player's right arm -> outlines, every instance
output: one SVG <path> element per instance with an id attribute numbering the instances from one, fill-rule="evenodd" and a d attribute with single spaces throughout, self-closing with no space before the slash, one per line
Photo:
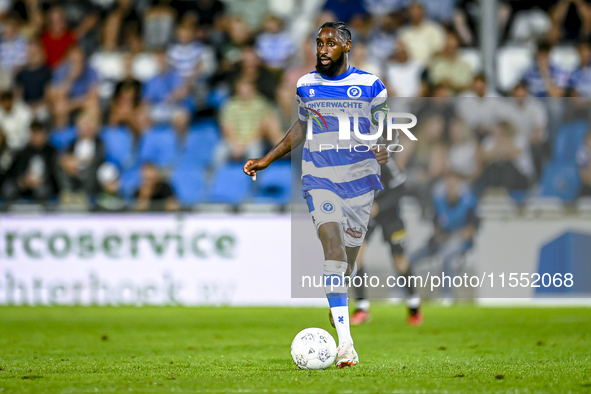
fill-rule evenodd
<path id="1" fill-rule="evenodd" d="M 306 123 L 298 119 L 292 126 L 280 142 L 262 158 L 254 159 L 249 159 L 244 165 L 243 170 L 247 175 L 251 176 L 255 175 L 257 171 L 265 169 L 272 163 L 283 156 L 288 153 L 294 148 L 300 145 L 305 139 Z"/>

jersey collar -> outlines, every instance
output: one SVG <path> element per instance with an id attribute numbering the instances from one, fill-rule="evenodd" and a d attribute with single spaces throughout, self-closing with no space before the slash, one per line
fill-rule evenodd
<path id="1" fill-rule="evenodd" d="M 332 77 L 330 77 L 320 73 L 319 74 L 323 79 L 332 80 L 341 80 L 347 77 L 354 71 L 355 67 L 349 66 L 348 70 L 342 74 Z"/>

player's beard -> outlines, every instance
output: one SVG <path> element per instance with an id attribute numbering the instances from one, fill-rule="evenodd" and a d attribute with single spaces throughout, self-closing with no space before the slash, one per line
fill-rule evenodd
<path id="1" fill-rule="evenodd" d="M 345 57 L 345 51 L 337 59 L 331 60 L 328 65 L 323 65 L 321 62 L 320 57 L 317 56 L 317 60 L 316 69 L 319 73 L 327 76 L 332 77 L 336 75 L 338 71 L 344 63 Z"/>

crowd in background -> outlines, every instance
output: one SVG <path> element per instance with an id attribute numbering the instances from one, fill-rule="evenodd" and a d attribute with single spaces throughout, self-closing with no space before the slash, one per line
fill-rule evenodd
<path id="1" fill-rule="evenodd" d="M 510 91 L 495 91 L 482 73 L 461 55 L 461 49 L 479 47 L 479 0 L 322 0 L 307 28 L 297 20 L 306 2 L 269 0 L 0 0 L 0 202 L 4 208 L 15 202 L 34 202 L 52 206 L 113 210 L 177 209 L 212 200 L 209 190 L 218 184 L 232 191 L 233 177 L 219 179 L 226 169 L 251 157 L 257 157 L 280 139 L 289 127 L 296 80 L 316 67 L 314 36 L 318 25 L 331 20 L 345 21 L 354 36 L 350 64 L 379 76 L 387 86 L 393 109 L 406 108 L 418 116 L 417 143 L 408 143 L 396 159 L 408 175 L 408 190 L 426 204 L 444 173 L 451 170 L 461 175 L 479 197 L 492 187 L 505 189 L 519 202 L 548 179 L 550 194 L 568 200 L 591 191 L 591 138 L 587 138 L 587 100 L 591 95 L 591 4 L 584 0 L 500 1 L 498 9 L 499 42 L 535 42 L 537 48 L 531 65 Z M 551 60 L 551 49 L 561 43 L 577 47 L 580 65 L 570 73 Z M 567 176 L 564 185 L 555 186 L 551 174 L 566 174 L 574 166 L 577 179 Z"/>

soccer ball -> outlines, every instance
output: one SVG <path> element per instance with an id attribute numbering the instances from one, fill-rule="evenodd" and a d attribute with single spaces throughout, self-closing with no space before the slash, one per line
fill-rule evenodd
<path id="1" fill-rule="evenodd" d="M 336 343 L 332 336 L 326 331 L 320 328 L 306 328 L 297 334 L 291 344 L 291 351 L 292 359 L 297 366 L 301 369 L 317 370 L 318 369 L 325 369 L 332 365 L 337 355 L 337 348 Z"/>

